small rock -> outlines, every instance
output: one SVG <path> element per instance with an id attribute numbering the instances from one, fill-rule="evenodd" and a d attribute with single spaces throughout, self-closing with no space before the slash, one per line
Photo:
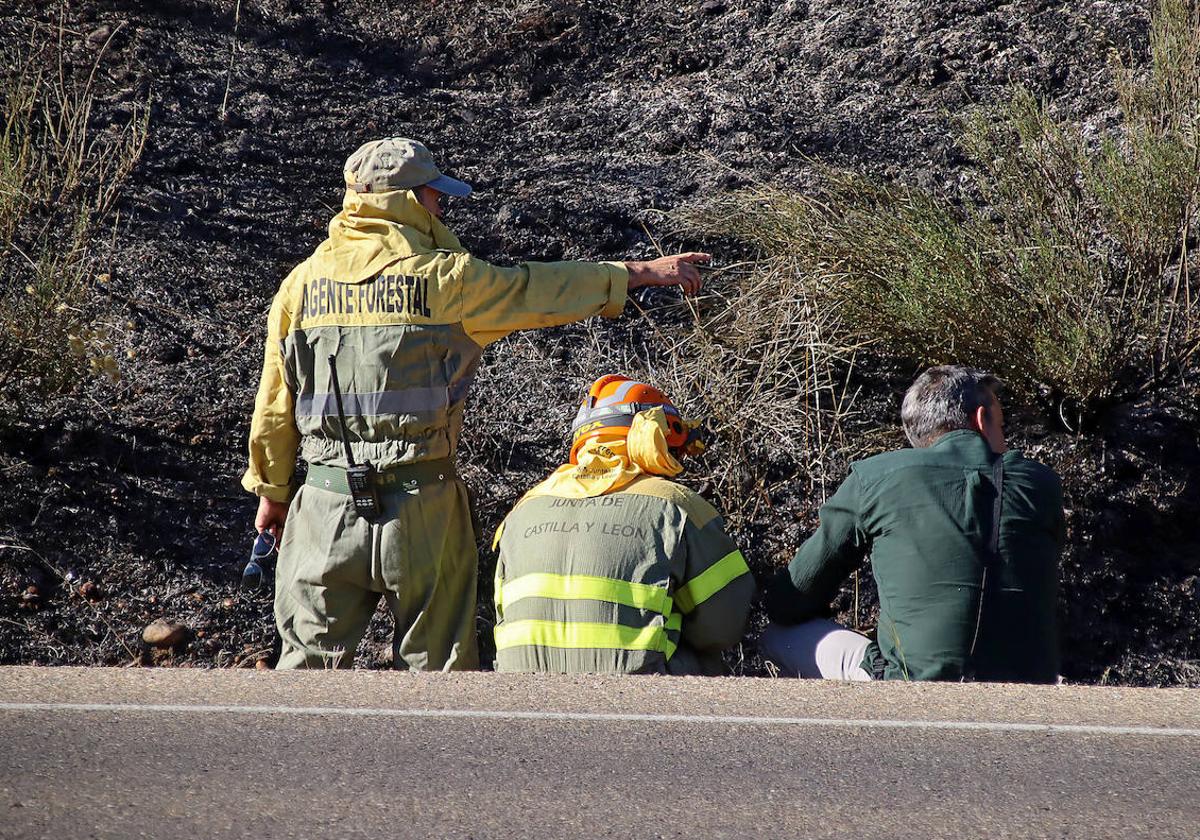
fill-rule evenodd
<path id="1" fill-rule="evenodd" d="M 271 667 L 267 659 L 258 659 L 255 664 L 255 670 L 271 670 Z"/>
<path id="2" fill-rule="evenodd" d="M 421 40 L 418 53 L 422 57 L 432 57 L 437 55 L 444 51 L 445 47 L 444 41 L 436 35 L 427 36 Z"/>
<path id="3" fill-rule="evenodd" d="M 505 227 L 522 227 L 528 224 L 529 218 L 527 214 L 513 205 L 509 204 L 505 204 L 499 210 L 496 216 L 496 221 L 498 225 Z"/>
<path id="4" fill-rule="evenodd" d="M 700 5 L 699 10 L 701 14 L 708 16 L 716 16 L 725 13 L 728 8 L 728 4 L 719 0 L 708 0 Z"/>
<path id="5" fill-rule="evenodd" d="M 89 44 L 98 47 L 103 45 L 109 39 L 112 34 L 112 28 L 107 25 L 102 25 L 87 35 L 87 40 Z"/>
<path id="6" fill-rule="evenodd" d="M 176 646 L 184 640 L 189 632 L 189 628 L 181 622 L 165 618 L 159 618 L 147 625 L 143 632 L 143 641 L 148 645 L 159 648 L 167 648 Z"/>

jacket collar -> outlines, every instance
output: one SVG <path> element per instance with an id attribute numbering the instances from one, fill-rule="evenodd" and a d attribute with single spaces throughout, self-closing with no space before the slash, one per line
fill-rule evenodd
<path id="1" fill-rule="evenodd" d="M 940 449 L 957 449 L 971 451 L 990 460 L 994 455 L 987 441 L 976 431 L 969 429 L 959 429 L 944 434 L 927 449 L 933 450 Z"/>
<path id="2" fill-rule="evenodd" d="M 462 252 L 463 248 L 455 235 L 421 205 L 412 191 L 395 191 L 384 193 L 360 193 L 347 189 L 344 196 L 342 210 L 330 221 L 328 238 L 317 248 L 312 257 L 314 272 L 344 282 L 359 282 L 375 275 L 390 264 L 402 259 L 439 250 Z"/>

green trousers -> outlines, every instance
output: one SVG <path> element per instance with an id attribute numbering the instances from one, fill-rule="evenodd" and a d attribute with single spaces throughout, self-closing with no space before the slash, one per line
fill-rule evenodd
<path id="1" fill-rule="evenodd" d="M 382 595 L 394 616 L 393 659 L 395 667 L 417 670 L 466 670 L 478 667 L 475 615 L 478 560 L 466 488 L 460 480 L 448 480 L 420 486 L 419 491 L 380 493 L 383 514 L 374 525 L 354 513 L 350 496 L 307 485 L 301 487 L 291 504 L 279 550 L 274 609 L 283 648 L 277 668 L 351 668 L 356 650 Z"/>

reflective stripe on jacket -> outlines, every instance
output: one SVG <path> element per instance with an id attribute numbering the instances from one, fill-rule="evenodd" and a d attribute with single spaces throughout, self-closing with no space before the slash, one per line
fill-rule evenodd
<path id="1" fill-rule="evenodd" d="M 607 495 L 579 499 L 536 495 L 520 503 L 506 518 L 500 538 L 496 580 L 496 666 L 499 671 L 711 673 L 720 670 L 720 652 L 742 640 L 755 587 L 744 558 L 726 532 L 717 511 L 694 492 L 663 478 L 646 477 Z"/>
<path id="2" fill-rule="evenodd" d="M 629 274 L 621 263 L 528 263 L 512 268 L 496 267 L 463 251 L 454 236 L 419 204 L 411 191 L 363 195 L 347 190 L 342 212 L 330 224 L 330 237 L 285 279 L 271 306 L 262 375 L 251 426 L 249 466 L 241 482 L 248 491 L 280 501 L 288 499 L 298 448 L 309 463 L 346 466 L 327 358 L 335 354 L 354 457 L 384 469 L 395 464 L 454 456 L 457 445 L 465 400 L 484 346 L 516 330 L 565 324 L 595 315 L 618 317 L 624 306 Z"/>

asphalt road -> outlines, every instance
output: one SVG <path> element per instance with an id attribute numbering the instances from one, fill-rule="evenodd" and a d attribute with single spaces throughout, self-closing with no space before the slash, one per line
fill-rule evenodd
<path id="1" fill-rule="evenodd" d="M 612 678 L 527 678 L 488 674 L 290 673 L 0 668 L 0 838 L 219 838 L 882 837 L 1200 837 L 1200 691 L 962 685 L 846 685 L 746 679 Z"/>

